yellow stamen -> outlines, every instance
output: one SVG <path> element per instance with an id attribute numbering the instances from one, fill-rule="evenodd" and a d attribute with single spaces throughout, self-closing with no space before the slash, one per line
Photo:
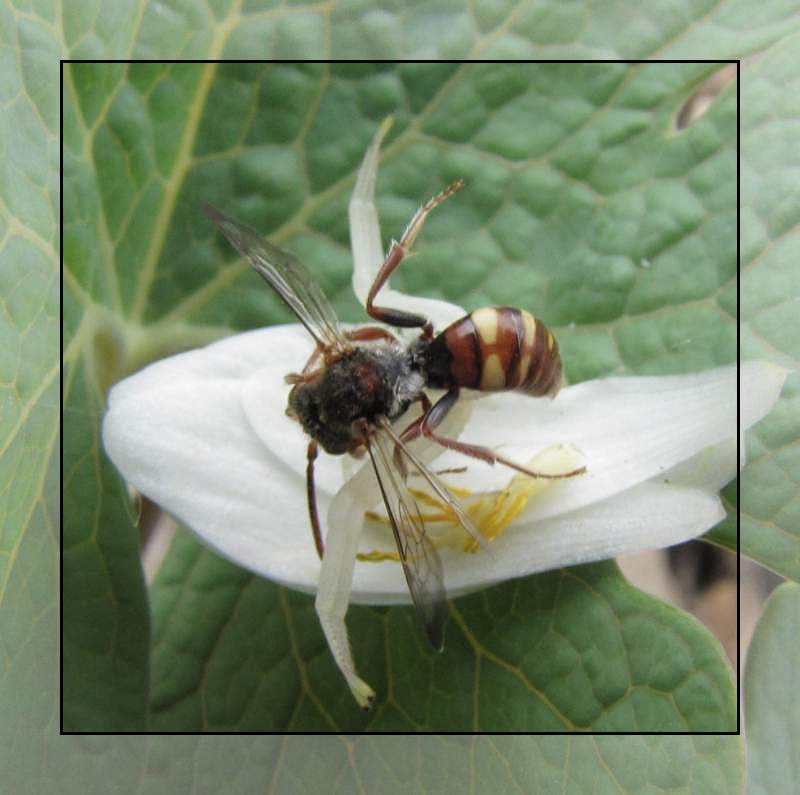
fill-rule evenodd
<path id="1" fill-rule="evenodd" d="M 518 516 L 532 499 L 561 483 L 570 483 L 569 479 L 562 481 L 555 479 L 533 478 L 520 472 L 514 476 L 504 488 L 498 491 L 478 493 L 448 485 L 448 490 L 465 500 L 464 508 L 481 531 L 485 539 L 490 542 L 499 537 Z M 437 548 L 459 548 L 468 553 L 476 553 L 480 548 L 479 543 L 462 528 L 452 508 L 430 493 L 416 489 L 409 490 L 419 504 L 435 510 L 421 514 L 429 532 L 429 538 Z M 538 454 L 525 465 L 529 469 L 549 475 L 565 474 L 581 467 L 584 462 L 582 456 L 575 448 L 558 445 L 546 449 Z M 359 553 L 356 559 L 371 562 L 381 562 L 387 560 L 399 561 L 398 552 L 373 551 L 368 553 Z M 368 519 L 388 525 L 389 521 L 387 517 L 369 510 L 365 515 Z"/>

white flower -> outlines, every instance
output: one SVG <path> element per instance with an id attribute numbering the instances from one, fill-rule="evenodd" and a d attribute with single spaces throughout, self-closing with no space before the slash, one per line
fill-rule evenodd
<path id="1" fill-rule="evenodd" d="M 585 475 L 550 484 L 491 546 L 494 557 L 442 549 L 448 595 L 454 596 L 496 582 L 530 573 L 675 544 L 705 532 L 725 516 L 717 491 L 736 475 L 736 367 L 728 366 L 693 375 L 602 379 L 564 388 L 553 401 L 509 394 L 493 394 L 471 402 L 472 414 L 462 437 L 467 441 L 501 447 L 507 456 L 525 463 L 537 452 L 556 444 L 572 444 L 581 450 L 588 470 Z M 310 534 L 305 495 L 306 438 L 298 424 L 284 414 L 288 389 L 282 377 L 306 359 L 312 348 L 303 327 L 292 325 L 249 332 L 157 362 L 113 387 L 102 431 L 106 450 L 126 480 L 186 525 L 223 556 L 282 585 L 315 593 L 320 566 Z M 742 363 L 742 431 L 766 415 L 779 395 L 786 371 L 765 362 Z M 411 601 L 399 565 L 364 563 L 355 566 L 351 602 L 369 604 L 403 604 Z M 504 487 L 515 473 L 467 459 L 468 472 L 444 477 L 449 483 L 481 492 Z M 323 518 L 345 483 L 342 459 L 323 455 L 317 460 L 317 491 Z M 362 541 L 361 551 L 392 547 L 391 533 L 374 528 Z M 447 452 L 436 460 L 436 468 L 463 465 L 466 459 Z M 380 495 L 375 487 L 372 508 L 379 509 Z M 364 464 L 350 460 L 346 462 L 353 471 Z"/>
<path id="2" fill-rule="evenodd" d="M 690 375 L 604 379 L 564 388 L 553 402 L 504 392 L 462 402 L 449 420 L 451 437 L 464 425 L 463 440 L 502 449 L 504 456 L 525 464 L 542 451 L 562 444 L 578 448 L 588 471 L 582 476 L 547 483 L 491 546 L 492 555 L 440 547 L 447 592 L 452 597 L 500 581 L 548 569 L 612 557 L 632 551 L 674 544 L 706 532 L 725 516 L 717 491 L 737 473 L 736 446 L 738 434 L 766 415 L 778 397 L 786 372 L 773 364 L 742 363 L 741 428 L 737 431 L 735 366 Z M 102 429 L 105 449 L 126 480 L 195 532 L 207 544 L 232 561 L 288 587 L 316 593 L 321 570 L 309 527 L 305 479 L 307 439 L 298 424 L 285 414 L 288 389 L 283 376 L 302 367 L 314 345 L 300 324 L 249 332 L 153 364 L 113 387 Z M 334 656 L 362 706 L 371 700 L 371 690 L 355 675 L 343 623 L 347 601 L 372 604 L 405 604 L 411 600 L 400 566 L 393 562 L 358 562 L 348 581 L 356 544 L 362 552 L 392 549 L 391 531 L 364 516 L 379 507 L 380 495 L 368 463 L 322 455 L 317 462 L 317 485 L 320 514 L 328 528 L 326 560 L 337 584 L 327 587 L 327 603 L 317 604 Z M 380 134 L 366 156 L 350 211 L 356 267 L 354 285 L 362 301 L 382 258 L 372 197 Z M 443 476 L 450 484 L 480 493 L 506 488 L 514 472 L 447 453 L 436 459 L 436 468 L 468 465 L 467 473 Z M 464 314 L 460 308 L 438 302 L 415 303 L 413 298 L 392 293 L 392 304 L 427 313 L 440 324 Z M 429 461 L 439 450 L 434 448 L 425 451 Z M 357 473 L 346 479 L 343 469 Z"/>

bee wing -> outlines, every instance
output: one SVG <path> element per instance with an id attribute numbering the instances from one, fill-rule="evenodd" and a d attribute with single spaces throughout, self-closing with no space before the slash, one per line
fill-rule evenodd
<path id="1" fill-rule="evenodd" d="M 270 243 L 250 227 L 224 214 L 210 205 L 205 205 L 204 209 L 206 213 L 233 246 L 273 288 L 287 304 L 320 346 L 344 350 L 350 347 L 340 329 L 335 312 L 316 280 L 303 263 L 295 256 Z"/>
<path id="2" fill-rule="evenodd" d="M 480 530 L 438 477 L 432 472 L 427 467 L 422 461 L 417 458 L 395 432 L 388 421 L 383 418 L 381 424 L 385 432 L 392 440 L 399 454 L 407 460 L 428 483 L 439 499 L 450 508 L 461 526 L 480 546 L 492 559 L 494 556 Z"/>
<path id="3" fill-rule="evenodd" d="M 443 582 L 442 565 L 435 548 L 426 534 L 424 522 L 416 500 L 407 487 L 405 474 L 395 464 L 393 453 L 395 445 L 391 437 L 379 426 L 369 435 L 367 446 L 388 515 L 410 593 L 418 615 L 431 646 L 439 651 L 443 647 L 446 616 L 446 595 Z"/>

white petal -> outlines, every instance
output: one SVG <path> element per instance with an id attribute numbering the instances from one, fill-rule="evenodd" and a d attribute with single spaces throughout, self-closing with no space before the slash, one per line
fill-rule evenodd
<path id="1" fill-rule="evenodd" d="M 307 447 L 309 440 L 298 423 L 287 416 L 285 411 L 291 386 L 285 383 L 284 377 L 291 372 L 300 372 L 315 347 L 305 330 L 298 326 L 281 327 L 280 336 L 275 336 L 272 329 L 264 330 L 264 349 L 258 365 L 243 376 L 241 387 L 241 400 L 249 425 L 262 444 L 299 476 L 305 477 Z M 340 459 L 323 454 L 316 459 L 315 478 L 321 497 L 331 497 L 344 483 Z M 281 353 L 273 358 L 272 352 L 279 349 Z"/>
<path id="2" fill-rule="evenodd" d="M 718 497 L 703 490 L 662 484 L 645 483 L 625 493 L 589 507 L 527 526 L 509 528 L 492 546 L 494 561 L 482 553 L 470 554 L 448 551 L 441 552 L 447 591 L 451 598 L 501 581 L 555 568 L 611 558 L 625 553 L 675 544 L 703 533 L 726 516 Z M 352 597 L 353 603 L 388 604 L 404 604 L 410 602 L 400 564 L 359 562 L 356 566 Z"/>
<path id="3" fill-rule="evenodd" d="M 201 536 L 203 540 L 227 558 L 285 584 L 316 583 L 319 565 L 315 555 L 306 511 L 304 479 L 259 439 L 246 418 L 241 399 L 242 385 L 254 368 L 271 359 L 281 382 L 282 374 L 296 367 L 300 327 L 279 327 L 231 337 L 209 347 L 164 359 L 116 385 L 110 393 L 108 411 L 102 424 L 105 449 L 125 479 Z M 269 401 L 261 407 L 265 423 L 271 416 L 274 427 L 279 429 L 286 402 Z M 302 462 L 306 452 L 300 428 L 275 437 L 279 443 L 298 445 L 297 456 Z"/>
<path id="4" fill-rule="evenodd" d="M 384 250 L 382 245 L 379 222 L 375 200 L 375 186 L 379 161 L 379 154 L 381 142 L 391 127 L 392 120 L 390 117 L 381 124 L 363 159 L 349 203 L 348 210 L 352 253 L 354 261 L 353 284 L 354 290 L 363 306 L 366 302 L 367 294 L 384 260 Z"/>
<path id="5" fill-rule="evenodd" d="M 287 389 L 282 376 L 300 368 L 313 346 L 299 325 L 240 334 L 208 347 L 159 362 L 113 387 L 103 428 L 105 448 L 126 479 L 190 527 L 224 556 L 272 579 L 295 588 L 314 592 L 319 570 L 307 520 L 304 477 L 306 440 L 300 428 L 285 416 Z M 608 472 L 616 494 L 631 473 L 656 478 L 583 508 L 571 493 L 583 488 L 584 477 L 555 485 L 492 547 L 496 558 L 443 551 L 448 589 L 452 596 L 504 578 L 680 541 L 705 531 L 723 516 L 716 495 L 695 486 L 716 491 L 735 471 L 729 399 L 733 373 L 723 370 L 671 379 L 616 379 L 569 388 L 552 403 L 505 395 L 490 402 L 462 401 L 450 416 L 448 434 L 457 437 L 472 408 L 478 408 L 466 438 L 497 444 L 497 434 L 514 429 L 510 412 L 491 406 L 507 400 L 524 420 L 526 443 L 507 450 L 539 449 L 553 443 L 572 442 L 591 460 L 607 464 L 594 473 L 598 479 Z M 399 565 L 358 563 L 355 574 L 353 600 L 372 602 L 407 602 L 409 597 Z M 786 372 L 773 366 L 752 363 L 743 367 L 742 422 L 750 425 L 766 413 L 779 392 Z M 343 480 L 338 459 L 320 456 L 320 472 L 329 492 L 319 495 L 323 517 Z M 365 469 L 352 484 L 363 483 L 362 508 L 374 507 L 379 495 L 371 472 Z M 540 506 L 560 490 L 564 493 L 558 516 L 531 521 L 530 516 L 545 516 Z M 619 443 L 603 452 L 598 426 Z M 423 444 L 422 455 L 430 461 L 439 450 Z M 487 417 L 500 431 L 486 429 Z M 655 473 L 647 455 L 658 461 Z M 485 467 L 479 481 L 486 489 Z M 562 513 L 572 499 L 572 513 Z"/>
<path id="6" fill-rule="evenodd" d="M 711 447 L 705 449 L 664 473 L 658 480 L 675 485 L 684 485 L 702 489 L 714 493 L 721 489 L 737 475 L 736 454 L 736 438 L 731 438 Z"/>
<path id="7" fill-rule="evenodd" d="M 675 376 L 614 378 L 592 381 L 565 388 L 552 401 L 513 394 L 499 395 L 475 402 L 472 421 L 463 435 L 463 441 L 500 448 L 505 455 L 521 462 L 529 461 L 537 451 L 556 444 L 572 444 L 586 456 L 587 474 L 558 483 L 524 512 L 524 520 L 541 519 L 585 506 L 623 492 L 646 480 L 656 478 L 705 449 L 737 436 L 736 397 L 736 369 L 733 365 L 696 374 Z M 765 415 L 777 399 L 787 371 L 767 363 L 748 362 L 742 365 L 742 383 L 749 386 L 742 391 L 741 414 L 743 428 L 749 426 Z M 470 464 L 469 474 L 452 482 L 470 488 L 484 490 L 500 487 L 509 477 L 503 468 Z M 450 454 L 439 459 L 439 466 L 453 466 L 464 459 Z"/>
<path id="8" fill-rule="evenodd" d="M 125 479 L 200 536 L 210 546 L 230 560 L 278 582 L 306 591 L 315 591 L 319 568 L 309 525 L 305 486 L 306 448 L 308 440 L 297 423 L 285 416 L 288 389 L 283 375 L 301 369 L 313 346 L 300 325 L 274 327 L 230 337 L 207 347 L 161 360 L 119 383 L 111 390 L 102 432 L 105 450 Z M 319 515 L 326 518 L 333 496 L 344 483 L 342 464 L 346 459 L 356 471 L 365 463 L 321 453 L 317 461 Z M 444 432 L 457 437 L 470 417 L 471 404 L 467 401 L 451 410 L 443 425 Z M 367 468 L 358 481 L 364 483 L 363 509 L 374 508 L 381 498 L 370 465 L 365 461 Z M 414 445 L 418 456 L 430 464 L 442 449 L 422 439 Z"/>

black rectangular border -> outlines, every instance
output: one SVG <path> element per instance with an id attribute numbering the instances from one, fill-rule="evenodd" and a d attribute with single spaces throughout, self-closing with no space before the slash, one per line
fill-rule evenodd
<path id="1" fill-rule="evenodd" d="M 65 732 L 63 726 L 63 652 L 64 602 L 63 519 L 64 509 L 63 486 L 63 356 L 64 348 L 63 325 L 64 285 L 63 281 L 64 159 L 64 67 L 69 64 L 205 64 L 308 63 L 312 64 L 369 63 L 415 64 L 422 63 L 497 64 L 663 64 L 736 64 L 736 210 L 736 238 L 737 260 L 736 284 L 737 446 L 737 460 L 741 460 L 741 416 L 740 407 L 741 385 L 741 347 L 740 330 L 741 290 L 741 59 L 633 59 L 617 60 L 609 59 L 483 60 L 453 61 L 431 60 L 379 60 L 375 61 L 353 60 L 326 60 L 266 61 L 231 59 L 218 60 L 200 59 L 102 59 L 59 59 L 59 66 L 59 166 L 59 238 L 61 318 L 60 340 L 62 363 L 60 371 L 61 430 L 59 444 L 62 466 L 62 487 L 60 495 L 60 584 L 59 667 L 60 671 L 59 734 L 63 736 L 131 736 L 304 736 L 310 733 L 274 732 L 206 732 L 199 735 L 195 732 Z M 369 732 L 364 735 L 415 736 L 422 734 L 495 736 L 510 735 L 539 736 L 579 736 L 583 734 L 603 736 L 686 736 L 708 735 L 715 736 L 741 735 L 741 590 L 740 477 L 736 477 L 737 506 L 736 521 L 737 592 L 736 597 L 738 664 L 735 669 L 737 700 L 737 731 L 723 732 L 485 732 L 472 733 L 456 732 Z M 316 732 L 312 735 L 343 736 L 336 732 Z"/>

